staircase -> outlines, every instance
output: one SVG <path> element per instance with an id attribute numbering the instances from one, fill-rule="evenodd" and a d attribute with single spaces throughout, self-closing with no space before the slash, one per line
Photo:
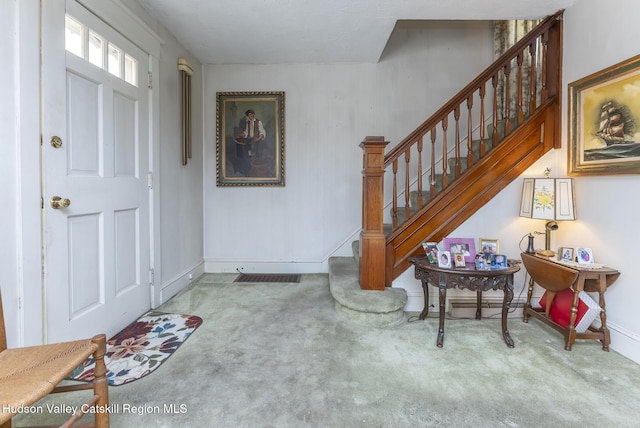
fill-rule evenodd
<path id="1" fill-rule="evenodd" d="M 409 258 L 423 253 L 421 243 L 425 241 L 439 242 L 463 223 L 548 151 L 560 147 L 561 119 L 562 11 L 545 19 L 394 148 L 387 152 L 385 137 L 366 137 L 361 144 L 363 151 L 363 224 L 356 257 L 350 260 L 330 260 L 330 274 L 337 278 L 331 267 L 358 277 L 351 281 L 336 281 L 348 285 L 353 300 L 362 295 L 375 300 L 395 300 L 394 306 L 402 304 L 402 299 L 391 299 L 390 286 L 394 280 L 411 266 Z M 383 311 L 363 309 L 370 324 L 385 324 L 378 314 L 399 316 L 398 308 L 385 307 Z M 337 308 L 360 312 L 364 304 L 351 305 L 343 292 L 336 304 Z M 342 291 L 332 283 L 334 298 Z M 391 196 L 385 195 L 385 180 L 390 188 Z M 381 294 L 363 293 L 374 290 Z M 381 306 L 377 301 L 370 306 Z"/>

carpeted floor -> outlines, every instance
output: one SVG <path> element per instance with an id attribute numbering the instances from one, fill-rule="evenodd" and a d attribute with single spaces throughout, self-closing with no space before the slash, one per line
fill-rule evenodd
<path id="1" fill-rule="evenodd" d="M 444 348 L 436 348 L 437 319 L 434 313 L 425 321 L 407 322 L 395 328 L 379 329 L 352 324 L 336 317 L 326 275 L 303 275 L 300 284 L 233 283 L 235 274 L 207 274 L 158 310 L 196 315 L 204 319 L 202 326 L 154 373 L 130 384 L 110 389 L 110 400 L 119 410 L 111 415 L 112 427 L 453 427 L 636 427 L 640 425 L 640 366 L 614 352 L 603 352 L 597 341 L 578 341 L 571 352 L 564 351 L 562 337 L 554 330 L 532 319 L 527 325 L 518 319 L 509 319 L 509 329 L 516 348 L 507 348 L 502 338 L 499 320 L 446 320 Z M 40 421 L 43 415 L 21 416 L 14 420 L 15 427 Z M 44 403 L 63 399 L 55 396 Z"/>

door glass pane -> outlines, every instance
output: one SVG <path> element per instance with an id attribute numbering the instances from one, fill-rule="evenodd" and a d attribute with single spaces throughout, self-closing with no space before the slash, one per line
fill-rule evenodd
<path id="1" fill-rule="evenodd" d="M 104 41 L 99 35 L 92 31 L 89 31 L 89 62 L 101 68 L 104 68 Z"/>
<path id="2" fill-rule="evenodd" d="M 131 56 L 125 53 L 124 73 L 125 72 L 124 80 L 132 85 L 137 86 L 138 82 L 137 81 L 137 60 Z"/>
<path id="3" fill-rule="evenodd" d="M 112 74 L 118 77 L 122 77 L 121 67 L 123 54 L 121 49 L 120 49 L 111 43 L 109 43 L 108 50 L 108 71 Z"/>
<path id="4" fill-rule="evenodd" d="M 80 57 L 84 57 L 83 56 L 84 29 L 83 25 L 68 15 L 65 15 L 65 46 L 66 50 Z"/>

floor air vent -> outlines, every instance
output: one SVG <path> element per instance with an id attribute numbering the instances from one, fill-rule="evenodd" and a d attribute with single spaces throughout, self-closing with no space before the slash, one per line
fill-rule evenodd
<path id="1" fill-rule="evenodd" d="M 233 282 L 240 283 L 300 283 L 301 274 L 280 274 L 252 273 L 248 274 L 242 273 Z"/>

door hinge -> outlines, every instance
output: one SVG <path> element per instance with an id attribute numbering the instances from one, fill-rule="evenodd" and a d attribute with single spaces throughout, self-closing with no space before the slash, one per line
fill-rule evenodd
<path id="1" fill-rule="evenodd" d="M 152 72 L 148 72 L 148 89 L 152 89 Z"/>
<path id="2" fill-rule="evenodd" d="M 153 174 L 154 173 L 150 172 L 148 174 L 148 187 L 149 189 L 153 189 Z"/>
<path id="3" fill-rule="evenodd" d="M 149 271 L 149 283 L 152 287 L 154 284 L 154 268 L 150 268 Z"/>

